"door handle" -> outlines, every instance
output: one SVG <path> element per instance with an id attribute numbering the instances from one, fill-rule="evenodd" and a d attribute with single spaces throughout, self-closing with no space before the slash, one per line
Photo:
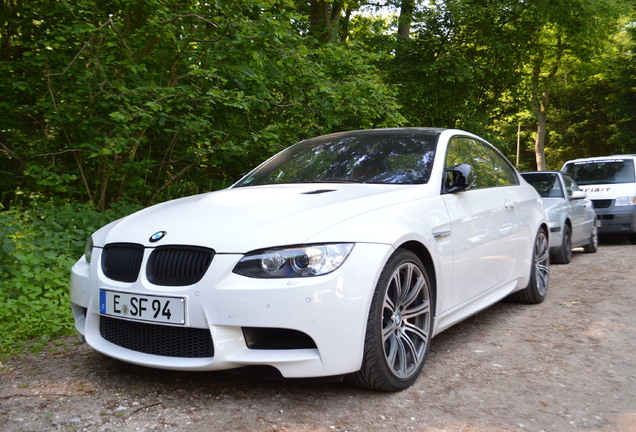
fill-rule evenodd
<path id="1" fill-rule="evenodd" d="M 515 207 L 516 203 L 513 201 L 506 201 L 504 205 L 507 210 L 511 210 Z"/>

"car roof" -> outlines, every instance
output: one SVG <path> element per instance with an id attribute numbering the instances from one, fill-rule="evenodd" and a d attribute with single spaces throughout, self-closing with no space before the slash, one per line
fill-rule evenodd
<path id="1" fill-rule="evenodd" d="M 579 158 L 566 161 L 565 164 L 572 163 L 587 161 L 602 160 L 625 159 L 632 159 L 636 160 L 636 154 L 618 154 L 620 155 L 603 156 L 580 158 Z"/>
<path id="2" fill-rule="evenodd" d="M 562 175 L 567 174 L 562 171 L 556 170 L 545 170 L 543 171 L 531 171 L 523 172 L 519 173 L 522 175 L 527 174 L 560 174 Z"/>
<path id="3" fill-rule="evenodd" d="M 342 136 L 353 136 L 383 134 L 400 134 L 405 133 L 429 135 L 439 135 L 443 132 L 451 129 L 444 128 L 422 127 L 404 127 L 400 128 L 388 128 L 366 129 L 342 131 L 313 137 L 308 139 Z M 464 132 L 463 130 L 458 132 Z"/>

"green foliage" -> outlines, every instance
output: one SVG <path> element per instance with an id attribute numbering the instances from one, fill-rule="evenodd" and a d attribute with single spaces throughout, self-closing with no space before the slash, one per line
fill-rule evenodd
<path id="1" fill-rule="evenodd" d="M 136 209 L 133 205 L 120 205 L 102 213 L 95 212 L 89 205 L 76 204 L 44 203 L 35 201 L 29 208 L 16 208 L 0 212 L 0 356 L 19 351 L 27 340 L 43 343 L 58 335 L 72 333 L 73 326 L 68 293 L 70 268 L 83 252 L 87 236 L 99 227 Z"/>
<path id="2" fill-rule="evenodd" d="M 636 29 L 633 20 L 619 36 L 617 47 L 617 55 L 607 59 L 607 90 L 602 108 L 610 120 L 606 127 L 615 130 L 607 141 L 607 145 L 612 148 L 614 153 L 619 154 L 636 153 Z"/>
<path id="3" fill-rule="evenodd" d="M 281 148 L 312 135 L 346 129 L 398 125 L 403 121 L 394 93 L 372 66 L 375 56 L 354 45 L 317 44 L 298 30 L 303 19 L 284 1 L 187 2 L 123 0 L 105 3 L 83 0 L 75 2 L 36 2 L 30 6 L 6 4 L 9 26 L 3 27 L 4 55 L 0 73 L 9 78 L 0 82 L 0 94 L 9 95 L 1 104 L 10 115 L 0 122 L 0 136 L 8 162 L 0 171 L 0 179 L 9 186 L 5 191 L 4 204 L 11 202 L 16 188 L 53 198 L 73 197 L 101 209 L 124 197 L 151 203 L 176 197 L 175 191 L 194 193 L 209 190 L 210 185 L 225 184 Z"/>
<path id="4" fill-rule="evenodd" d="M 549 95 L 549 158 L 586 150 L 596 140 L 628 151 L 633 148 L 633 49 L 617 50 L 613 34 L 620 16 L 624 26 L 634 18 L 629 2 L 609 0 L 538 0 L 531 2 L 483 0 L 450 0 L 416 3 L 410 39 L 394 35 L 400 1 L 393 17 L 350 15 L 359 2 L 320 3 L 333 14 L 323 25 L 337 27 L 340 38 L 313 39 L 316 13 L 307 2 L 244 0 L 224 2 L 118 0 L 113 2 L 33 0 L 27 3 L 2 0 L 0 19 L 0 107 L 5 114 L 0 119 L 0 202 L 10 206 L 19 190 L 28 195 L 90 202 L 100 211 L 124 197 L 148 204 L 224 186 L 277 150 L 306 137 L 339 130 L 401 125 L 461 127 L 498 140 L 502 131 L 507 152 L 514 152 L 517 122 L 524 119 L 541 94 Z M 580 106 L 599 107 L 603 115 L 557 102 L 584 93 L 590 98 Z M 594 63 L 601 53 L 613 70 L 592 82 L 598 71 L 580 66 Z M 524 127 L 524 150 L 532 142 L 537 120 L 531 116 Z M 593 138 L 588 132 L 600 121 L 603 132 Z M 587 115 L 595 117 L 587 127 L 579 127 Z"/>

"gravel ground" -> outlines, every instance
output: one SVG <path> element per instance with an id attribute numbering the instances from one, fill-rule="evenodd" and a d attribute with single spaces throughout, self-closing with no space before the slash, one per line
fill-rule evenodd
<path id="1" fill-rule="evenodd" d="M 223 373 L 191 373 L 155 370 L 129 365 L 103 356 L 70 338 L 57 340 L 41 353 L 15 357 L 0 363 L 0 430 L 5 432 L 24 431 L 266 431 L 323 432 L 338 431 L 479 431 L 636 431 L 636 246 L 615 240 L 603 242 L 597 254 L 575 253 L 570 265 L 552 266 L 550 293 L 544 304 L 530 306 L 501 302 L 435 337 L 423 373 L 413 387 L 398 393 L 381 393 L 362 390 L 343 383 L 326 383 L 302 381 L 271 381 L 258 376 Z"/>

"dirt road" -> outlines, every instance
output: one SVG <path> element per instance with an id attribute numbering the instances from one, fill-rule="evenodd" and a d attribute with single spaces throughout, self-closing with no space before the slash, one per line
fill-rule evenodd
<path id="1" fill-rule="evenodd" d="M 59 341 L 40 354 L 14 358 L 0 365 L 0 430 L 7 432 L 22 431 L 267 431 L 309 432 L 354 431 L 479 431 L 636 431 L 636 245 L 603 243 L 596 254 L 575 253 L 571 264 L 552 267 L 550 294 L 543 304 L 531 306 L 502 302 L 435 337 L 423 374 L 410 390 L 390 394 L 364 391 L 342 383 L 326 383 L 264 380 L 258 377 L 216 373 L 184 373 L 141 368 L 109 359 L 70 338 Z"/>

